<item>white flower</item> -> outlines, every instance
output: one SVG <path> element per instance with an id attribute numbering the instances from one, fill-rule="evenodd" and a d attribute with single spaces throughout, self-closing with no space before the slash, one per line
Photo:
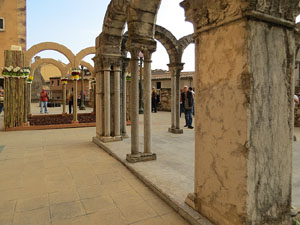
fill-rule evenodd
<path id="1" fill-rule="evenodd" d="M 9 67 L 6 67 L 6 70 L 9 72 L 11 72 L 13 68 Z"/>
<path id="2" fill-rule="evenodd" d="M 15 73 L 19 71 L 20 69 L 20 67 L 17 67 L 13 69 L 13 73 L 14 71 Z"/>
<path id="3" fill-rule="evenodd" d="M 30 73 L 30 70 L 28 69 L 24 69 L 24 72 L 29 73 Z"/>

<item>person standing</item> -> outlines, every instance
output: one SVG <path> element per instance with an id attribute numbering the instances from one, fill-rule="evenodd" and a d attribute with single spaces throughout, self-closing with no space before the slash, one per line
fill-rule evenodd
<path id="1" fill-rule="evenodd" d="M 157 93 L 154 87 L 152 89 L 152 94 L 151 98 L 152 102 L 152 110 L 151 111 L 155 113 L 157 113 Z"/>
<path id="2" fill-rule="evenodd" d="M 47 113 L 48 113 L 47 109 L 48 97 L 48 93 L 44 90 L 46 89 L 42 89 L 42 91 L 40 93 L 40 113 L 43 113 L 43 108 L 45 108 L 44 112 Z"/>
<path id="3" fill-rule="evenodd" d="M 181 96 L 182 98 L 183 107 L 185 115 L 186 125 L 183 127 L 188 127 L 189 129 L 193 129 L 194 127 L 192 125 L 192 109 L 194 104 L 194 100 L 193 95 L 191 91 L 189 91 L 187 86 L 184 86 L 183 92 Z"/>
<path id="4" fill-rule="evenodd" d="M 69 109 L 69 114 L 73 113 L 72 112 L 73 102 L 73 93 L 71 93 L 69 97 L 69 103 L 68 101 Z M 73 89 L 72 90 L 73 92 Z"/>

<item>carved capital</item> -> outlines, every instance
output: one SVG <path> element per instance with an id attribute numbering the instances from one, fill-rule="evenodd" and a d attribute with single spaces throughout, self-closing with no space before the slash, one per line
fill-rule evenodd
<path id="1" fill-rule="evenodd" d="M 127 49 L 130 51 L 131 55 L 131 59 L 136 60 L 138 60 L 139 53 L 142 52 L 143 52 L 145 60 L 150 60 L 151 58 L 151 54 L 156 51 L 156 41 L 152 39 L 139 39 L 131 40 L 129 39 L 127 43 Z"/>
<path id="2" fill-rule="evenodd" d="M 180 76 L 182 69 L 183 71 L 184 63 L 170 63 L 172 64 L 168 64 L 169 70 L 171 71 L 171 75 L 174 76 Z"/>
<path id="3" fill-rule="evenodd" d="M 290 1 L 282 0 L 226 0 L 228 1 L 220 0 L 185 0 L 179 4 L 185 9 L 186 19 L 194 24 L 195 31 L 200 30 L 205 27 L 212 26 L 216 26 L 236 20 L 245 17 L 258 19 L 267 22 L 276 23 L 285 26 L 293 26 L 295 20 L 295 16 L 299 13 L 299 0 L 288 0 Z"/>

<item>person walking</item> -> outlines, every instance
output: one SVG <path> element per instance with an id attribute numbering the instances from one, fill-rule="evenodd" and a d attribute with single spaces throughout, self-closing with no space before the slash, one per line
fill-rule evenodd
<path id="1" fill-rule="evenodd" d="M 46 89 L 42 89 L 42 91 L 40 93 L 40 113 L 43 113 L 43 109 L 44 107 L 44 112 L 47 113 L 48 113 L 47 109 L 48 97 L 48 93 L 44 90 Z"/>
<path id="2" fill-rule="evenodd" d="M 69 114 L 73 113 L 72 112 L 73 102 L 73 93 L 71 93 L 69 97 L 68 106 L 69 104 Z"/>
<path id="3" fill-rule="evenodd" d="M 157 93 L 154 87 L 152 89 L 152 94 L 151 98 L 152 102 L 152 110 L 151 111 L 155 113 L 157 113 Z"/>
<path id="4" fill-rule="evenodd" d="M 182 99 L 183 107 L 185 115 L 185 117 L 186 125 L 183 127 L 188 127 L 189 129 L 193 129 L 194 127 L 192 125 L 192 109 L 194 104 L 194 100 L 193 95 L 191 91 L 189 91 L 187 86 L 184 86 L 182 96 L 181 94 Z"/>

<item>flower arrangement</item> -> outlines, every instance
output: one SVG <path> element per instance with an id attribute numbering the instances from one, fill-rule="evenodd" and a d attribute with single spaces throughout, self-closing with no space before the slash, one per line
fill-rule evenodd
<path id="1" fill-rule="evenodd" d="M 72 71 L 71 76 L 72 74 L 72 79 L 77 80 L 79 80 L 80 70 L 81 69 L 73 68 Z"/>
<path id="2" fill-rule="evenodd" d="M 28 84 L 29 83 L 32 83 L 33 79 L 34 79 L 33 75 L 29 75 L 27 79 Z"/>
<path id="3" fill-rule="evenodd" d="M 30 68 L 26 67 L 22 69 L 20 67 L 16 67 L 11 66 L 7 67 L 2 68 L 2 73 L 4 76 L 15 77 L 28 77 L 28 76 L 30 73 Z"/>
<path id="4" fill-rule="evenodd" d="M 62 84 L 67 84 L 68 83 L 68 79 L 64 77 L 62 78 L 61 79 Z"/>

